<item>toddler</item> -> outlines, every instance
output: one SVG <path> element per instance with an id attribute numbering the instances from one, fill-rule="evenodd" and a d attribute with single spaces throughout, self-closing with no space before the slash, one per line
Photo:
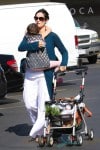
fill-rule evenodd
<path id="1" fill-rule="evenodd" d="M 45 39 L 43 39 L 41 34 L 39 34 L 39 31 L 37 25 L 34 23 L 32 23 L 28 25 L 26 35 L 27 41 L 30 43 L 37 42 L 38 40 L 39 44 L 39 48 L 42 52 L 44 49 L 46 44 L 44 40 Z M 61 63 L 58 59 L 58 61 L 54 60 L 55 61 L 51 60 L 53 61 L 50 60 L 50 68 L 55 68 L 55 71 L 59 70 L 60 64 Z M 49 29 L 50 31 L 52 30 L 50 29 Z"/>

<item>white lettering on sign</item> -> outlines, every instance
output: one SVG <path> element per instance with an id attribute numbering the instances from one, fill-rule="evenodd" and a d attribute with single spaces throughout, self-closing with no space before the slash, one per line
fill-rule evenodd
<path id="1" fill-rule="evenodd" d="M 93 7 L 89 7 L 88 14 L 94 14 L 94 12 L 92 8 Z"/>
<path id="2" fill-rule="evenodd" d="M 86 8 L 82 7 L 80 8 L 79 9 L 79 14 L 83 15 L 84 13 L 85 15 L 84 9 Z"/>
<path id="3" fill-rule="evenodd" d="M 83 15 L 88 14 L 94 14 L 93 8 L 92 7 L 84 8 L 86 7 L 81 7 L 78 9 L 74 8 L 70 8 L 70 11 L 72 15 L 79 14 Z"/>
<path id="4" fill-rule="evenodd" d="M 70 11 L 72 15 L 75 15 L 76 13 L 76 9 L 74 8 L 70 8 Z"/>

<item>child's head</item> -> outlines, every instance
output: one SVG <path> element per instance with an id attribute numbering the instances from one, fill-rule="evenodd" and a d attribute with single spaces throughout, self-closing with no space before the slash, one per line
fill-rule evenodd
<path id="1" fill-rule="evenodd" d="M 27 33 L 31 35 L 38 34 L 39 33 L 38 26 L 34 23 L 32 23 L 28 25 L 27 29 Z"/>

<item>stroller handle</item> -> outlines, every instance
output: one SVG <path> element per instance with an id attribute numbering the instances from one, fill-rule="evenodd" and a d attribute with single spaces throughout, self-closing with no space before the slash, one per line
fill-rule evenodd
<path id="1" fill-rule="evenodd" d="M 86 75 L 87 73 L 88 67 L 86 66 L 83 66 L 79 67 L 67 67 L 66 71 L 61 72 L 59 69 L 57 72 L 54 72 L 54 76 L 56 79 L 58 75 L 60 76 L 64 76 L 67 72 L 68 74 L 68 71 L 72 71 L 76 72 L 77 75 L 82 75 L 82 74 Z"/>

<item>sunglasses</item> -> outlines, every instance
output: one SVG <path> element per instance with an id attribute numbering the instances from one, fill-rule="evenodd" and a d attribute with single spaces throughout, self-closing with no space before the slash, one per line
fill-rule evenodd
<path id="1" fill-rule="evenodd" d="M 34 17 L 35 21 L 40 20 L 40 21 L 44 21 L 46 19 L 43 17 L 35 17 L 37 16 Z"/>

